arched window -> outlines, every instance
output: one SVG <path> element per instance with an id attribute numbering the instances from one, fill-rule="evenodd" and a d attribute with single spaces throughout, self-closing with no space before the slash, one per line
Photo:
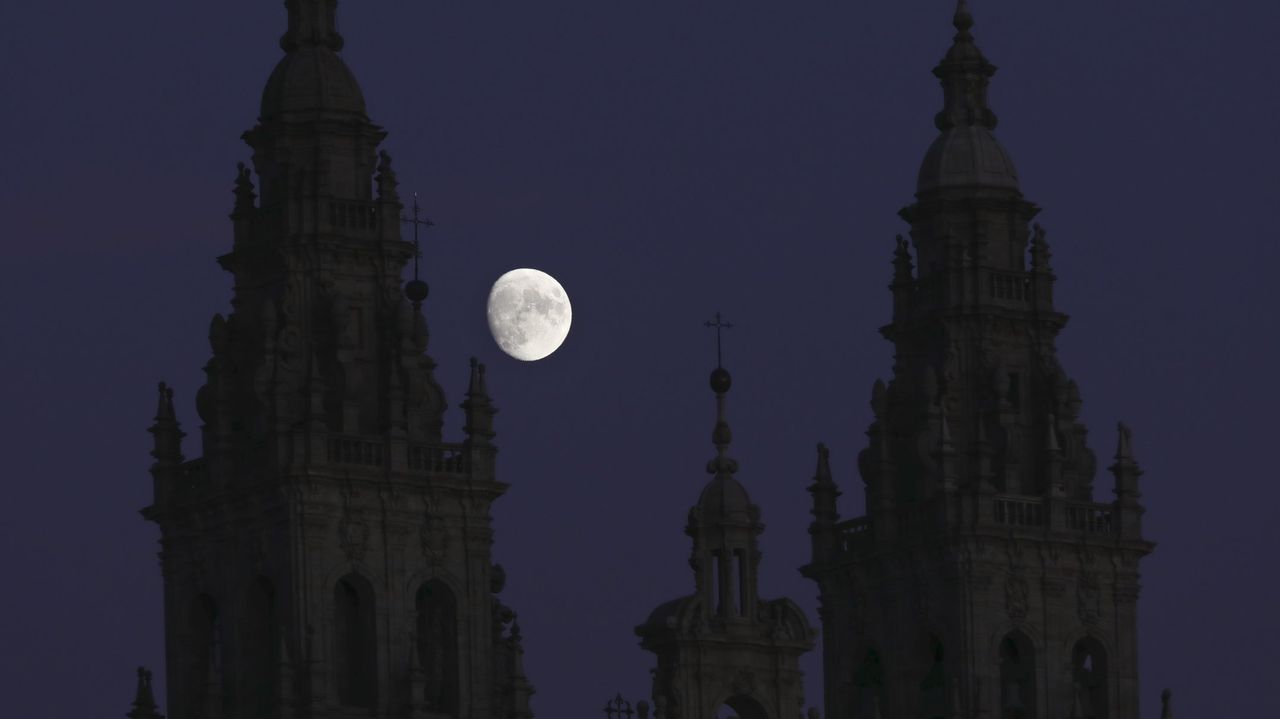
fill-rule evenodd
<path id="1" fill-rule="evenodd" d="M 373 593 L 368 581 L 356 574 L 349 574 L 338 581 L 335 587 L 334 606 L 334 682 L 339 703 L 345 706 L 374 707 L 376 702 L 376 631 Z"/>
<path id="2" fill-rule="evenodd" d="M 188 622 L 190 641 L 188 647 L 187 675 L 186 680 L 190 716 L 204 717 L 221 707 L 210 703 L 220 701 L 221 688 L 218 684 L 218 676 L 221 669 L 220 625 L 215 603 L 209 595 L 201 594 L 194 601 L 191 607 Z"/>
<path id="3" fill-rule="evenodd" d="M 854 699 L 854 716 L 858 719 L 872 719 L 875 715 L 875 708 L 882 691 L 884 673 L 879 652 L 874 648 L 868 648 L 853 676 Z"/>
<path id="4" fill-rule="evenodd" d="M 1007 635 L 1001 642 L 999 648 L 1000 690 L 1001 697 L 1000 710 L 1001 719 L 1036 719 L 1035 662 L 1034 650 L 1029 640 L 1022 633 L 1015 631 Z"/>
<path id="5" fill-rule="evenodd" d="M 1105 650 L 1097 640 L 1092 638 L 1085 638 L 1078 641 L 1073 649 L 1073 683 L 1072 709 L 1078 719 L 1109 719 L 1108 707 L 1107 674 L 1108 670 Z"/>
<path id="6" fill-rule="evenodd" d="M 417 649 L 425 678 L 426 694 L 423 698 L 428 708 L 437 712 L 456 714 L 458 710 L 458 671 L 459 657 L 457 641 L 457 608 L 454 594 L 443 582 L 434 579 L 424 584 L 417 593 L 416 601 L 417 621 Z"/>
<path id="7" fill-rule="evenodd" d="M 280 641 L 279 628 L 276 610 L 276 596 L 272 584 L 265 577 L 259 577 L 250 587 L 246 598 L 244 617 L 242 624 L 241 655 L 239 683 L 242 688 L 242 702 L 245 717 L 253 719 L 271 717 L 273 713 L 279 660 L 278 649 Z"/>
<path id="8" fill-rule="evenodd" d="M 931 634 L 928 639 L 927 650 L 928 669 L 920 684 L 922 715 L 926 719 L 947 719 L 946 706 L 946 682 L 943 659 L 943 647 L 939 639 Z"/>

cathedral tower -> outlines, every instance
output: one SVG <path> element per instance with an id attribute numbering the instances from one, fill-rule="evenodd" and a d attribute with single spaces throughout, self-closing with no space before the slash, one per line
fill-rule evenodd
<path id="1" fill-rule="evenodd" d="M 523 675 L 519 631 L 512 612 L 497 600 L 504 574 L 491 560 L 490 506 L 508 487 L 496 480 L 493 415 L 483 367 L 473 360 L 465 402 L 465 440 L 455 443 L 442 440 L 445 395 L 434 377 L 422 307 L 428 287 L 416 279 L 401 287 L 401 274 L 416 248 L 401 238 L 401 205 L 389 154 L 377 150 L 386 133 L 369 121 L 360 87 L 338 53 L 344 43 L 335 26 L 335 0 L 287 0 L 288 28 L 280 43 L 285 53 L 265 84 L 258 124 L 242 136 L 252 149 L 252 170 L 241 165 L 234 184 L 233 247 L 218 262 L 235 277 L 231 313 L 212 318 L 207 381 L 196 397 L 204 456 L 185 461 L 170 389 L 162 385 L 155 425 L 154 502 L 142 514 L 159 525 L 164 592 L 168 712 L 173 719 L 384 717 L 528 718 L 531 687 Z"/>
<path id="2" fill-rule="evenodd" d="M 971 14 L 962 0 L 954 16 L 955 40 L 934 73 L 943 86 L 943 108 L 934 119 L 940 134 L 927 151 L 919 172 L 915 203 L 899 212 L 910 225 L 910 242 L 899 237 L 893 260 L 893 319 L 881 332 L 896 347 L 892 379 L 873 384 L 870 441 L 857 460 L 866 495 L 866 516 L 839 522 L 836 484 L 823 472 L 810 488 L 814 502 L 812 562 L 801 570 L 819 584 L 823 621 L 826 712 L 833 718 L 1136 719 L 1138 712 L 1136 605 L 1139 589 L 1138 561 L 1155 547 L 1142 536 L 1138 481 L 1129 430 L 1121 424 L 1114 465 L 1115 500 L 1098 501 L 1094 484 L 1096 461 L 1080 422 L 1081 392 L 1058 363 L 1053 341 L 1068 319 L 1055 309 L 1047 233 L 1031 222 L 1039 209 L 1022 196 L 1012 160 L 993 134 L 997 118 L 987 103 L 987 85 L 995 70 L 973 42 Z"/>
<path id="3" fill-rule="evenodd" d="M 685 531 L 694 541 L 689 563 L 694 572 L 695 593 L 661 604 L 637 630 L 642 647 L 657 654 L 657 666 L 653 671 L 653 693 L 657 719 L 714 719 L 717 709 L 726 704 L 741 719 L 791 719 L 800 713 L 804 697 L 798 656 L 813 648 L 816 635 L 802 612 L 790 599 L 763 600 L 758 594 L 759 536 L 763 530 L 759 507 L 752 503 L 744 487 L 734 477 L 738 463 L 727 454 L 732 435 L 725 417 L 725 397 L 732 381 L 727 371 L 718 367 L 711 375 L 711 386 L 717 397 L 717 421 L 712 435 L 717 455 L 707 463 L 707 471 L 714 476 L 703 488 L 697 504 L 690 509 Z"/>

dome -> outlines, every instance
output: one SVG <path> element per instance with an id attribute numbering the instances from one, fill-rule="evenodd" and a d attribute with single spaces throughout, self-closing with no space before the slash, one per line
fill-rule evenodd
<path id="1" fill-rule="evenodd" d="M 338 54 L 328 47 L 314 45 L 295 49 L 285 55 L 272 72 L 263 91 L 260 113 L 262 120 L 287 114 L 325 112 L 351 114 L 366 117 L 366 107 L 362 92 L 353 74 Z"/>
<path id="2" fill-rule="evenodd" d="M 674 628 L 678 623 L 687 605 L 694 600 L 694 595 L 688 595 L 663 603 L 653 610 L 640 628 Z"/>
<path id="3" fill-rule="evenodd" d="M 956 187 L 982 187 L 1019 191 L 1019 182 L 1012 159 L 988 127 L 978 124 L 952 126 L 944 131 L 927 150 L 918 175 L 917 194 L 936 189 Z"/>
<path id="4" fill-rule="evenodd" d="M 746 490 L 736 479 L 728 475 L 718 475 L 709 482 L 702 491 L 698 501 L 698 507 L 704 519 L 740 515 L 744 519 L 749 517 L 752 504 Z"/>

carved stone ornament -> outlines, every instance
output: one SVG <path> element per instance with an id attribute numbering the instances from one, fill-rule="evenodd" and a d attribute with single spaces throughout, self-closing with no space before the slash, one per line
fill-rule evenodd
<path id="1" fill-rule="evenodd" d="M 368 527 L 363 521 L 349 517 L 344 517 L 339 523 L 338 527 L 339 541 L 341 547 L 351 562 L 358 562 L 363 558 L 367 544 L 369 532 Z"/>
<path id="2" fill-rule="evenodd" d="M 1082 572 L 1078 579 L 1077 586 L 1077 597 L 1078 611 L 1081 621 L 1087 624 L 1094 624 L 1099 620 L 1101 613 L 1101 598 L 1097 579 L 1092 573 Z"/>
<path id="3" fill-rule="evenodd" d="M 1027 615 L 1029 602 L 1029 593 L 1026 580 L 1018 575 L 1011 575 L 1006 578 L 1005 587 L 1006 609 L 1008 616 L 1014 620 L 1022 619 Z"/>
<path id="4" fill-rule="evenodd" d="M 425 516 L 420 528 L 419 537 L 424 557 L 429 564 L 436 565 L 443 561 L 448 543 L 448 538 L 439 520 L 429 516 Z"/>

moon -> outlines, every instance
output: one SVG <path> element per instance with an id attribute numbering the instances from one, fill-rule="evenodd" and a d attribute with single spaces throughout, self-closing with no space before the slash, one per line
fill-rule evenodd
<path id="1" fill-rule="evenodd" d="M 504 273 L 494 284 L 488 296 L 487 311 L 489 328 L 496 343 L 509 356 L 522 361 L 535 361 L 545 358 L 557 350 L 568 335 L 572 318 L 572 307 L 567 294 L 559 282 L 547 273 L 535 269 L 521 268 Z"/>

